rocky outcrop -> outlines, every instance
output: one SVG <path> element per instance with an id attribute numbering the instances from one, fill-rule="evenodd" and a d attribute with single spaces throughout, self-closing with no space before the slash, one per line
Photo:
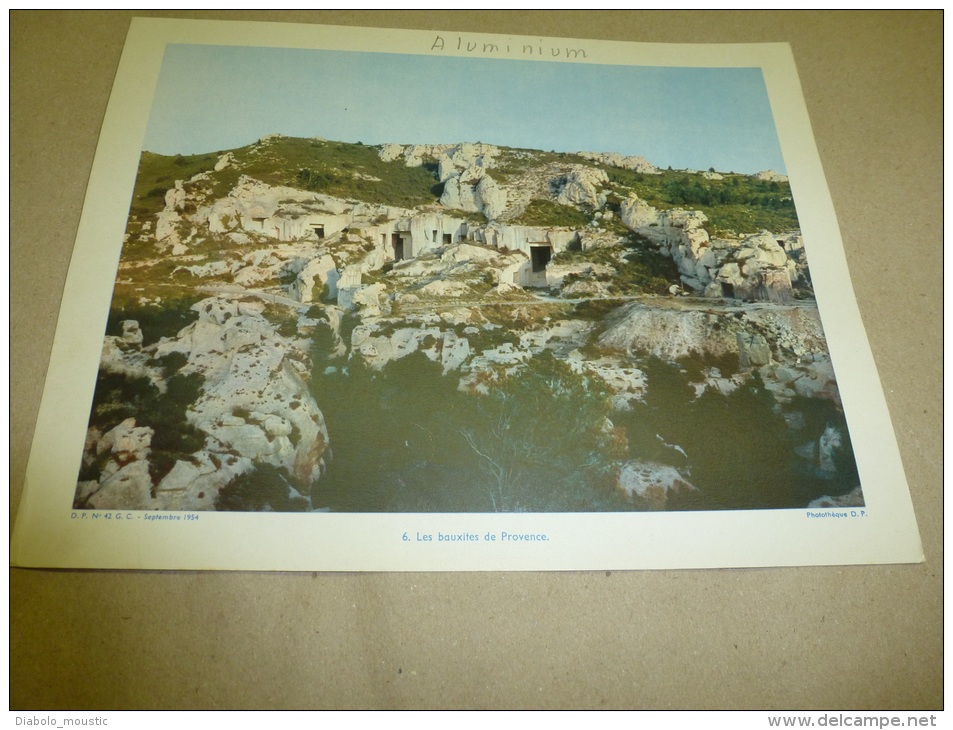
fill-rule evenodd
<path id="1" fill-rule="evenodd" d="M 95 428 L 88 432 L 84 454 L 84 467 L 98 461 L 104 461 L 98 480 L 80 481 L 77 497 L 95 509 L 149 509 L 152 505 L 151 494 L 152 486 L 148 460 L 151 450 L 151 442 L 154 432 L 151 428 L 137 426 L 135 418 L 128 418 L 106 433 L 101 435 Z"/>
<path id="2" fill-rule="evenodd" d="M 180 199 L 184 200 L 184 191 L 181 186 L 182 181 L 177 181 L 174 187 L 169 190 L 166 195 L 166 206 L 157 216 L 154 236 L 157 241 L 172 248 L 172 253 L 177 255 L 183 253 L 187 250 L 180 239 L 180 225 L 182 221 L 181 212 L 176 208 Z"/>
<path id="3" fill-rule="evenodd" d="M 383 162 L 391 162 L 397 160 L 403 155 L 404 151 L 403 145 L 391 143 L 381 145 L 378 155 Z"/>
<path id="4" fill-rule="evenodd" d="M 765 181 L 784 182 L 788 182 L 788 176 L 777 172 L 773 170 L 763 170 L 752 176 L 756 179 Z"/>
<path id="5" fill-rule="evenodd" d="M 694 459 L 708 458 L 684 433 L 663 438 L 666 428 L 646 426 L 678 406 L 701 418 L 724 404 L 755 409 L 799 449 L 798 469 L 813 479 L 833 479 L 848 441 L 846 430 L 824 430 L 815 410 L 837 423 L 839 396 L 816 308 L 791 299 L 810 291 L 803 241 L 798 231 L 715 234 L 703 211 L 655 207 L 631 192 L 658 170 L 643 158 L 604 153 L 569 155 L 482 145 L 382 145 L 376 149 L 383 163 L 362 164 L 371 148 L 338 145 L 352 163 L 333 155 L 299 171 L 300 156 L 279 157 L 287 145 L 260 144 L 219 157 L 215 169 L 172 185 L 157 219 L 131 222 L 127 232 L 131 248 L 143 240 L 177 256 L 173 266 L 134 256 L 122 261 L 124 284 L 144 283 L 142 307 L 166 292 L 146 288 L 161 274 L 179 286 L 222 292 L 195 305 L 196 320 L 174 335 L 148 345 L 138 322 L 129 320 L 104 341 L 102 371 L 130 379 L 155 402 L 155 391 L 177 391 L 171 371 L 188 379 L 190 401 L 172 415 L 188 427 L 180 447 L 163 445 L 164 432 L 144 415 L 90 429 L 78 499 L 83 506 L 147 509 L 215 509 L 242 505 L 241 494 L 289 490 L 276 504 L 255 503 L 254 510 L 307 505 L 312 483 L 323 478 L 331 437 L 307 381 L 321 394 L 357 381 L 356 372 L 384 382 L 406 376 L 405 392 L 418 365 L 429 377 L 440 371 L 460 392 L 485 395 L 517 374 L 546 377 L 556 371 L 587 391 L 613 442 L 598 467 L 639 510 L 684 507 L 711 477 Z M 422 203 L 413 209 L 351 199 L 382 190 L 383 169 L 412 181 L 403 191 Z M 360 181 L 338 197 L 241 176 L 250 158 L 268 181 L 299 179 L 303 188 Z M 287 148 L 316 155 L 327 143 L 307 141 Z M 722 178 L 718 173 L 685 171 L 697 183 Z M 803 406 L 798 397 L 827 400 L 816 409 Z M 327 408 L 352 407 L 342 398 L 328 401 Z M 439 205 L 431 192 L 438 178 L 443 187 Z M 223 196 L 224 180 L 239 181 Z M 427 168 L 407 176 L 402 166 Z"/>
<path id="6" fill-rule="evenodd" d="M 865 502 L 864 497 L 860 486 L 859 485 L 846 494 L 837 496 L 823 496 L 810 502 L 807 507 L 813 509 L 857 507 L 865 507 Z"/>
<path id="7" fill-rule="evenodd" d="M 398 329 L 389 334 L 373 335 L 374 330 L 373 326 L 359 326 L 352 332 L 351 351 L 360 356 L 369 367 L 378 371 L 392 361 L 400 359 L 421 349 L 432 361 L 441 360 L 441 348 L 436 345 L 443 340 L 443 334 L 439 328 L 425 328 L 407 327 Z M 421 347 L 425 341 L 429 341 L 429 346 Z"/>
<path id="8" fill-rule="evenodd" d="M 228 195 L 215 201 L 208 212 L 208 231 L 214 234 L 227 234 L 237 231 L 283 241 L 297 240 L 308 236 L 315 237 L 329 236 L 346 228 L 352 221 L 354 204 L 329 196 L 282 186 L 271 186 L 244 175 Z M 315 230 L 316 225 L 320 227 L 320 236 Z"/>
<path id="9" fill-rule="evenodd" d="M 754 309 L 729 316 L 717 309 L 709 311 L 676 307 L 655 307 L 634 303 L 620 308 L 607 321 L 607 326 L 598 339 L 598 344 L 607 351 L 624 353 L 628 357 L 652 356 L 668 362 L 675 362 L 684 358 L 723 358 L 727 355 L 737 356 L 740 369 L 747 374 L 758 373 L 767 389 L 780 404 L 788 403 L 796 396 L 825 399 L 839 405 L 840 398 L 818 313 L 815 308 L 789 308 L 783 307 Z M 709 384 L 722 392 L 740 385 L 736 378 L 730 384 L 716 379 Z"/>
<path id="10" fill-rule="evenodd" d="M 551 288 L 562 288 L 567 278 L 574 278 L 577 284 L 579 278 L 585 279 L 602 276 L 609 277 L 618 272 L 610 265 L 587 262 L 577 262 L 564 264 L 550 264 L 546 269 L 546 283 Z M 572 294 L 571 290 L 563 293 Z"/>
<path id="11" fill-rule="evenodd" d="M 440 182 L 444 181 L 471 167 L 491 168 L 500 152 L 499 148 L 488 144 L 474 143 L 420 145 L 405 145 L 388 143 L 380 146 L 378 155 L 383 162 L 390 162 L 401 160 L 409 167 L 420 167 L 425 160 L 435 160 L 438 164 Z"/>
<path id="12" fill-rule="evenodd" d="M 576 230 L 563 227 L 537 227 L 491 223 L 473 232 L 474 239 L 496 248 L 514 250 L 529 254 L 533 245 L 545 245 L 551 247 L 553 255 L 569 248 L 574 243 L 579 240 L 579 234 Z"/>
<path id="13" fill-rule="evenodd" d="M 642 354 L 656 357 L 669 362 L 694 355 L 719 357 L 737 351 L 737 336 L 733 328 L 723 327 L 723 318 L 702 311 L 665 309 L 634 303 L 621 308 L 608 321 L 609 325 L 599 338 L 598 344 L 605 349 L 627 353 L 631 356 Z"/>
<path id="14" fill-rule="evenodd" d="M 130 378 L 143 378 L 149 380 L 161 393 L 165 388 L 161 367 L 141 348 L 143 340 L 139 323 L 133 320 L 122 322 L 123 336 L 105 336 L 100 361 L 100 371 L 121 375 Z"/>
<path id="15" fill-rule="evenodd" d="M 214 171 L 217 172 L 235 166 L 237 161 L 233 153 L 229 152 L 226 152 L 219 158 L 214 167 Z"/>
<path id="16" fill-rule="evenodd" d="M 306 355 L 295 342 L 277 333 L 274 325 L 262 316 L 265 305 L 259 301 L 243 301 L 214 297 L 193 306 L 199 318 L 172 338 L 164 338 L 154 345 L 142 349 L 137 326 L 124 326 L 127 339 L 122 349 L 114 343 L 106 348 L 103 366 L 132 377 L 148 376 L 162 392 L 166 388 L 158 362 L 175 352 L 187 360 L 178 371 L 182 376 L 196 373 L 202 375 L 201 393 L 185 410 L 188 423 L 207 438 L 203 449 L 178 459 L 157 476 L 150 467 L 150 446 L 156 432 L 129 419 L 102 435 L 91 429 L 87 445 L 86 463 L 106 461 L 96 480 L 83 483 L 76 496 L 94 508 L 214 510 L 217 497 L 234 479 L 264 463 L 281 470 L 289 476 L 289 489 L 298 490 L 289 497 L 310 505 L 310 485 L 322 475 L 330 441 L 323 416 L 306 385 L 310 366 Z"/>
<path id="17" fill-rule="evenodd" d="M 211 444 L 221 451 L 236 450 L 239 455 L 284 469 L 302 483 L 309 484 L 320 477 L 328 444 L 327 432 L 322 415 L 304 382 L 309 367 L 305 355 L 289 340 L 276 333 L 274 327 L 261 315 L 265 305 L 257 301 L 235 301 L 212 297 L 194 306 L 200 317 L 173 340 L 160 341 L 156 349 L 157 356 L 178 351 L 189 357 L 184 372 L 197 372 L 204 376 L 203 393 L 189 411 L 189 422 L 212 438 Z"/>
<path id="18" fill-rule="evenodd" d="M 439 179 L 442 183 L 475 168 L 486 171 L 493 167 L 496 159 L 501 152 L 496 146 L 480 143 L 462 143 L 447 148 L 433 155 L 438 158 L 438 167 Z"/>
<path id="19" fill-rule="evenodd" d="M 711 239 L 705 225 L 707 219 L 704 213 L 676 208 L 660 212 L 633 194 L 620 205 L 620 215 L 624 225 L 654 243 L 664 253 L 671 256 L 678 266 L 683 284 L 690 289 L 707 297 L 745 299 L 787 303 L 794 299 L 793 282 L 800 278 L 805 265 L 797 265 L 803 245 L 798 235 L 789 234 L 780 240 L 767 230 L 739 239 Z"/>
<path id="20" fill-rule="evenodd" d="M 340 275 L 335 260 L 327 254 L 309 259 L 298 272 L 295 280 L 289 288 L 289 293 L 300 302 L 305 303 L 316 301 L 324 290 L 329 299 L 336 299 L 338 295 L 337 285 Z"/>
<path id="21" fill-rule="evenodd" d="M 660 174 L 659 169 L 650 163 L 644 157 L 638 156 L 626 156 L 616 153 L 606 153 L 578 152 L 579 156 L 599 164 L 626 169 L 645 174 Z"/>
<path id="22" fill-rule="evenodd" d="M 568 355 L 567 361 L 576 373 L 594 376 L 606 385 L 611 394 L 612 410 L 620 412 L 630 411 L 636 403 L 643 401 L 648 385 L 644 372 L 635 366 L 632 361 L 620 358 L 604 357 L 588 360 L 576 349 Z"/>
<path id="23" fill-rule="evenodd" d="M 586 208 L 595 210 L 604 206 L 606 201 L 606 195 L 600 192 L 599 187 L 608 183 L 608 177 L 604 170 L 589 167 L 577 166 L 554 182 L 557 189 L 556 202 L 560 204 Z"/>
<path id="24" fill-rule="evenodd" d="M 635 231 L 645 228 L 657 226 L 659 221 L 658 210 L 647 203 L 634 194 L 630 194 L 628 198 L 621 203 L 620 208 L 621 219 L 624 225 L 628 228 Z"/>
<path id="25" fill-rule="evenodd" d="M 620 467 L 617 478 L 617 488 L 630 498 L 638 497 L 646 502 L 650 510 L 665 510 L 673 497 L 698 490 L 687 481 L 675 467 L 651 462 L 630 461 Z"/>
<path id="26" fill-rule="evenodd" d="M 773 235 L 765 230 L 758 234 L 733 242 L 715 241 L 699 256 L 695 263 L 696 280 L 705 285 L 705 295 L 710 296 L 729 296 L 735 298 L 781 302 L 787 302 L 793 300 L 792 275 L 797 276 L 796 266 Z"/>
<path id="27" fill-rule="evenodd" d="M 483 214 L 490 221 L 497 219 L 506 208 L 507 196 L 505 189 L 488 175 L 482 167 L 470 167 L 446 180 L 440 201 L 441 205 L 452 209 Z"/>

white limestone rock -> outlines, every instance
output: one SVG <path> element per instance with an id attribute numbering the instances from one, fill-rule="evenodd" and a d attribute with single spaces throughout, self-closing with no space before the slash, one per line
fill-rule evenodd
<path id="1" fill-rule="evenodd" d="M 146 460 L 150 453 L 151 440 L 154 434 L 153 428 L 136 426 L 136 421 L 134 416 L 126 419 L 102 436 L 95 445 L 96 454 L 102 454 L 107 452 L 124 460 Z"/>
<path id="2" fill-rule="evenodd" d="M 355 289 L 351 295 L 350 300 L 353 306 L 361 310 L 361 314 L 365 317 L 376 316 L 381 316 L 383 309 L 383 304 L 382 300 L 386 292 L 385 285 L 378 283 L 368 285 L 363 285 Z"/>
<path id="3" fill-rule="evenodd" d="M 836 459 L 837 455 L 842 449 L 844 445 L 844 435 L 839 428 L 827 424 L 824 431 L 818 441 L 818 468 L 823 475 L 834 476 L 837 471 Z"/>
<path id="4" fill-rule="evenodd" d="M 238 268 L 233 263 L 221 260 L 216 260 L 202 265 L 182 266 L 176 267 L 173 271 L 173 276 L 183 271 L 197 278 L 208 278 L 222 276 L 230 273 Z"/>
<path id="5" fill-rule="evenodd" d="M 436 298 L 464 298 L 473 294 L 470 288 L 464 283 L 459 281 L 437 280 L 424 285 L 417 290 L 418 294 Z"/>
<path id="6" fill-rule="evenodd" d="M 429 151 L 438 157 L 438 170 L 440 181 L 444 182 L 469 170 L 475 168 L 486 170 L 491 168 L 500 152 L 499 148 L 492 145 L 480 143 L 462 143 L 442 150 L 433 149 Z"/>
<path id="7" fill-rule="evenodd" d="M 651 462 L 630 461 L 621 465 L 617 478 L 617 487 L 629 498 L 638 497 L 646 501 L 651 510 L 664 510 L 673 496 L 688 492 L 697 491 L 696 487 L 687 481 L 675 467 Z"/>
<path id="8" fill-rule="evenodd" d="M 576 166 L 560 179 L 556 183 L 558 190 L 556 202 L 562 205 L 568 205 L 593 209 L 601 208 L 605 202 L 605 197 L 600 194 L 598 188 L 608 183 L 607 173 L 603 169 L 580 166 Z"/>
<path id="9" fill-rule="evenodd" d="M 509 225 L 496 222 L 491 222 L 479 231 L 479 241 L 496 248 L 507 249 L 514 251 L 518 251 L 528 256 L 533 246 L 542 245 L 548 245 L 551 249 L 553 255 L 565 250 L 580 240 L 580 232 L 570 228 L 542 227 L 515 225 Z"/>
<path id="10" fill-rule="evenodd" d="M 483 212 L 477 200 L 476 188 L 483 176 L 483 170 L 471 169 L 466 171 L 466 175 L 458 175 L 447 179 L 440 199 L 440 204 L 447 208 L 469 212 Z"/>
<path id="11" fill-rule="evenodd" d="M 97 480 L 88 480 L 78 488 L 77 499 L 92 509 L 151 509 L 151 495 L 152 485 L 148 461 L 151 451 L 151 442 L 154 432 L 152 428 L 136 425 L 135 418 L 128 418 L 101 436 L 94 428 L 88 432 L 84 460 L 86 467 L 105 456 L 109 457 L 102 467 Z"/>
<path id="12" fill-rule="evenodd" d="M 581 298 L 601 299 L 610 297 L 611 293 L 610 288 L 607 283 L 595 280 L 587 279 L 580 279 L 562 287 L 559 293 L 561 297 L 574 299 Z"/>
<path id="13" fill-rule="evenodd" d="M 719 356 L 739 351 L 734 331 L 723 326 L 723 319 L 698 311 L 653 308 L 634 303 L 619 308 L 608 321 L 609 325 L 599 338 L 598 344 L 602 347 L 626 353 L 644 352 L 669 362 L 694 354 Z"/>
<path id="14" fill-rule="evenodd" d="M 567 356 L 585 343 L 592 328 L 592 324 L 582 320 L 571 319 L 554 321 L 551 325 L 527 331 L 520 335 L 519 345 L 520 349 L 535 355 L 547 350 L 551 351 L 561 358 Z"/>
<path id="15" fill-rule="evenodd" d="M 747 382 L 750 374 L 746 373 L 739 373 L 735 374 L 730 377 L 724 377 L 719 369 L 714 367 L 710 367 L 703 370 L 704 379 L 699 382 L 690 383 L 695 390 L 696 399 L 700 397 L 707 391 L 711 390 L 723 396 L 729 395 L 735 392 Z"/>
<path id="16" fill-rule="evenodd" d="M 336 262 L 330 255 L 325 254 L 309 260 L 298 273 L 295 281 L 290 288 L 290 295 L 303 303 L 314 302 L 314 290 L 316 283 L 320 282 L 321 286 L 327 286 L 329 298 L 333 300 L 338 296 L 337 284 L 340 278 Z"/>
<path id="17" fill-rule="evenodd" d="M 660 170 L 649 162 L 644 157 L 638 156 L 625 156 L 618 153 L 594 152 L 578 152 L 579 156 L 597 163 L 629 170 L 645 174 L 660 174 Z"/>
<path id="18" fill-rule="evenodd" d="M 178 226 L 182 219 L 180 215 L 174 210 L 164 210 L 157 214 L 155 236 L 157 241 L 170 245 L 179 244 Z"/>
<path id="19" fill-rule="evenodd" d="M 788 176 L 769 169 L 767 170 L 761 171 L 752 176 L 756 179 L 765 181 L 788 182 Z"/>
<path id="20" fill-rule="evenodd" d="M 431 359 L 436 361 L 441 357 L 438 343 L 444 342 L 444 335 L 439 328 L 433 327 L 418 328 L 408 327 L 397 329 L 391 333 L 377 334 L 374 325 L 362 325 L 355 328 L 352 334 L 351 352 L 359 355 L 370 368 L 380 371 L 389 363 L 407 356 L 420 349 Z M 427 340 L 434 344 L 423 350 L 423 344 Z"/>
<path id="21" fill-rule="evenodd" d="M 478 246 L 466 243 L 461 243 L 447 248 L 440 256 L 440 261 L 445 264 L 455 264 L 473 262 L 487 262 L 500 258 L 500 252 L 488 248 L 483 246 Z"/>
<path id="22" fill-rule="evenodd" d="M 100 483 L 97 489 L 87 498 L 86 503 L 89 508 L 104 510 L 146 510 L 154 508 L 151 492 L 153 486 L 147 460 L 135 460 L 123 466 Z"/>
<path id="23" fill-rule="evenodd" d="M 506 190 L 490 177 L 483 168 L 473 166 L 466 169 L 459 174 L 446 180 L 440 203 L 443 207 L 470 212 L 482 213 L 490 221 L 498 218 L 506 208 L 507 196 Z"/>
<path id="24" fill-rule="evenodd" d="M 818 354 L 816 359 L 802 366 L 803 376 L 799 377 L 793 381 L 794 390 L 799 395 L 806 398 L 826 398 L 840 405 L 840 396 L 836 381 L 832 363 L 826 354 Z"/>
<path id="25" fill-rule="evenodd" d="M 402 145 L 389 143 L 382 145 L 378 155 L 383 162 L 391 162 L 397 160 L 403 155 L 404 149 Z"/>
<path id="26" fill-rule="evenodd" d="M 126 320 L 121 323 L 122 329 L 122 340 L 132 345 L 142 345 L 143 341 L 143 334 L 137 320 Z"/>
<path id="27" fill-rule="evenodd" d="M 227 152 L 219 158 L 214 167 L 214 171 L 217 172 L 236 165 L 237 161 L 232 152 Z"/>
<path id="28" fill-rule="evenodd" d="M 458 336 L 452 331 L 448 331 L 443 334 L 443 341 L 441 353 L 441 361 L 444 375 L 452 371 L 458 370 L 470 355 L 471 351 L 468 338 L 464 336 Z"/>
<path id="29" fill-rule="evenodd" d="M 634 193 L 630 193 L 629 197 L 621 203 L 620 210 L 620 216 L 623 223 L 626 227 L 632 230 L 637 230 L 646 227 L 653 226 L 658 224 L 658 210 L 642 200 Z"/>
<path id="30" fill-rule="evenodd" d="M 644 372 L 625 361 L 618 358 L 604 357 L 593 360 L 585 360 L 579 350 L 575 350 L 568 355 L 567 362 L 575 373 L 597 377 L 605 383 L 612 395 L 612 409 L 621 412 L 631 411 L 635 404 L 644 400 L 648 385 Z"/>
<path id="31" fill-rule="evenodd" d="M 100 361 L 100 369 L 104 372 L 123 375 L 129 378 L 147 378 L 161 393 L 166 389 L 161 369 L 152 359 L 149 354 L 141 349 L 141 341 L 137 342 L 138 336 L 130 329 L 128 340 L 125 336 L 105 336 Z"/>
<path id="32" fill-rule="evenodd" d="M 680 229 L 685 231 L 689 231 L 702 228 L 708 220 L 707 216 L 701 211 L 678 208 L 672 208 L 661 213 L 659 219 L 659 225 Z"/>
<path id="33" fill-rule="evenodd" d="M 155 505 L 158 509 L 184 511 L 202 511 L 215 509 L 216 500 L 221 490 L 238 476 L 252 470 L 254 466 L 251 460 L 245 457 L 238 457 L 230 453 L 200 451 L 192 456 L 189 461 L 178 460 L 170 472 L 161 480 L 156 489 Z"/>
<path id="34" fill-rule="evenodd" d="M 741 331 L 736 334 L 740 364 L 743 368 L 764 366 L 772 361 L 771 347 L 763 334 Z"/>
<path id="35" fill-rule="evenodd" d="M 552 288 L 558 288 L 562 286 L 566 278 L 570 276 L 592 279 L 600 276 L 607 277 L 617 274 L 616 269 L 606 264 L 586 262 L 576 262 L 565 264 L 550 263 L 546 268 L 546 281 L 548 286 Z"/>
<path id="36" fill-rule="evenodd" d="M 506 209 L 507 201 L 507 191 L 488 175 L 480 180 L 476 187 L 476 198 L 479 210 L 489 221 L 497 220 Z"/>
<path id="37" fill-rule="evenodd" d="M 257 303 L 211 298 L 194 305 L 200 317 L 176 338 L 159 343 L 157 353 L 177 351 L 189 356 L 182 372 L 196 372 L 205 376 L 202 393 L 187 413 L 189 423 L 210 437 L 213 451 L 235 450 L 241 457 L 282 468 L 304 484 L 318 479 L 323 469 L 328 436 L 323 416 L 299 373 L 303 368 L 297 361 L 307 357 L 293 342 L 281 336 L 261 314 Z M 277 422 L 289 424 L 275 431 Z"/>

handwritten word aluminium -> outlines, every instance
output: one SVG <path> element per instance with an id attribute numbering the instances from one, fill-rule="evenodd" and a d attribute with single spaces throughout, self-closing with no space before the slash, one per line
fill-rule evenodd
<path id="1" fill-rule="evenodd" d="M 462 36 L 457 36 L 455 45 L 451 36 L 449 44 L 443 36 L 437 35 L 432 43 L 431 51 L 454 50 L 483 55 L 504 55 L 530 57 L 573 58 L 584 59 L 588 57 L 585 49 L 544 45 L 541 38 L 536 44 L 515 44 L 464 40 Z"/>

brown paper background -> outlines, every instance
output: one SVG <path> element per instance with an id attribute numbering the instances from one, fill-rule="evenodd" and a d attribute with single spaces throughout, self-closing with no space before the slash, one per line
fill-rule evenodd
<path id="1" fill-rule="evenodd" d="M 918 565 L 783 569 L 569 573 L 291 574 L 10 570 L 10 704 L 12 709 L 481 708 L 937 709 L 942 707 L 942 12 L 438 11 L 142 12 L 138 15 L 280 21 L 659 42 L 790 42 L 839 222 L 858 303 L 884 387 L 923 540 L 926 562 Z M 132 12 L 10 12 L 11 525 L 19 500 L 62 292 L 103 114 Z"/>

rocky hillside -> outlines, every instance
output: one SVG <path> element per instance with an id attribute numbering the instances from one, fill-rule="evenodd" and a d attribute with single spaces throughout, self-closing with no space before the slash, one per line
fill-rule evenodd
<path id="1" fill-rule="evenodd" d="M 790 189 L 782 175 L 659 170 L 643 158 L 606 153 L 562 154 L 481 144 L 371 146 L 275 136 L 241 149 L 191 157 L 142 154 L 75 504 L 77 508 L 414 511 L 696 509 L 805 506 L 814 499 L 861 500 L 834 376 L 816 309 Z"/>

